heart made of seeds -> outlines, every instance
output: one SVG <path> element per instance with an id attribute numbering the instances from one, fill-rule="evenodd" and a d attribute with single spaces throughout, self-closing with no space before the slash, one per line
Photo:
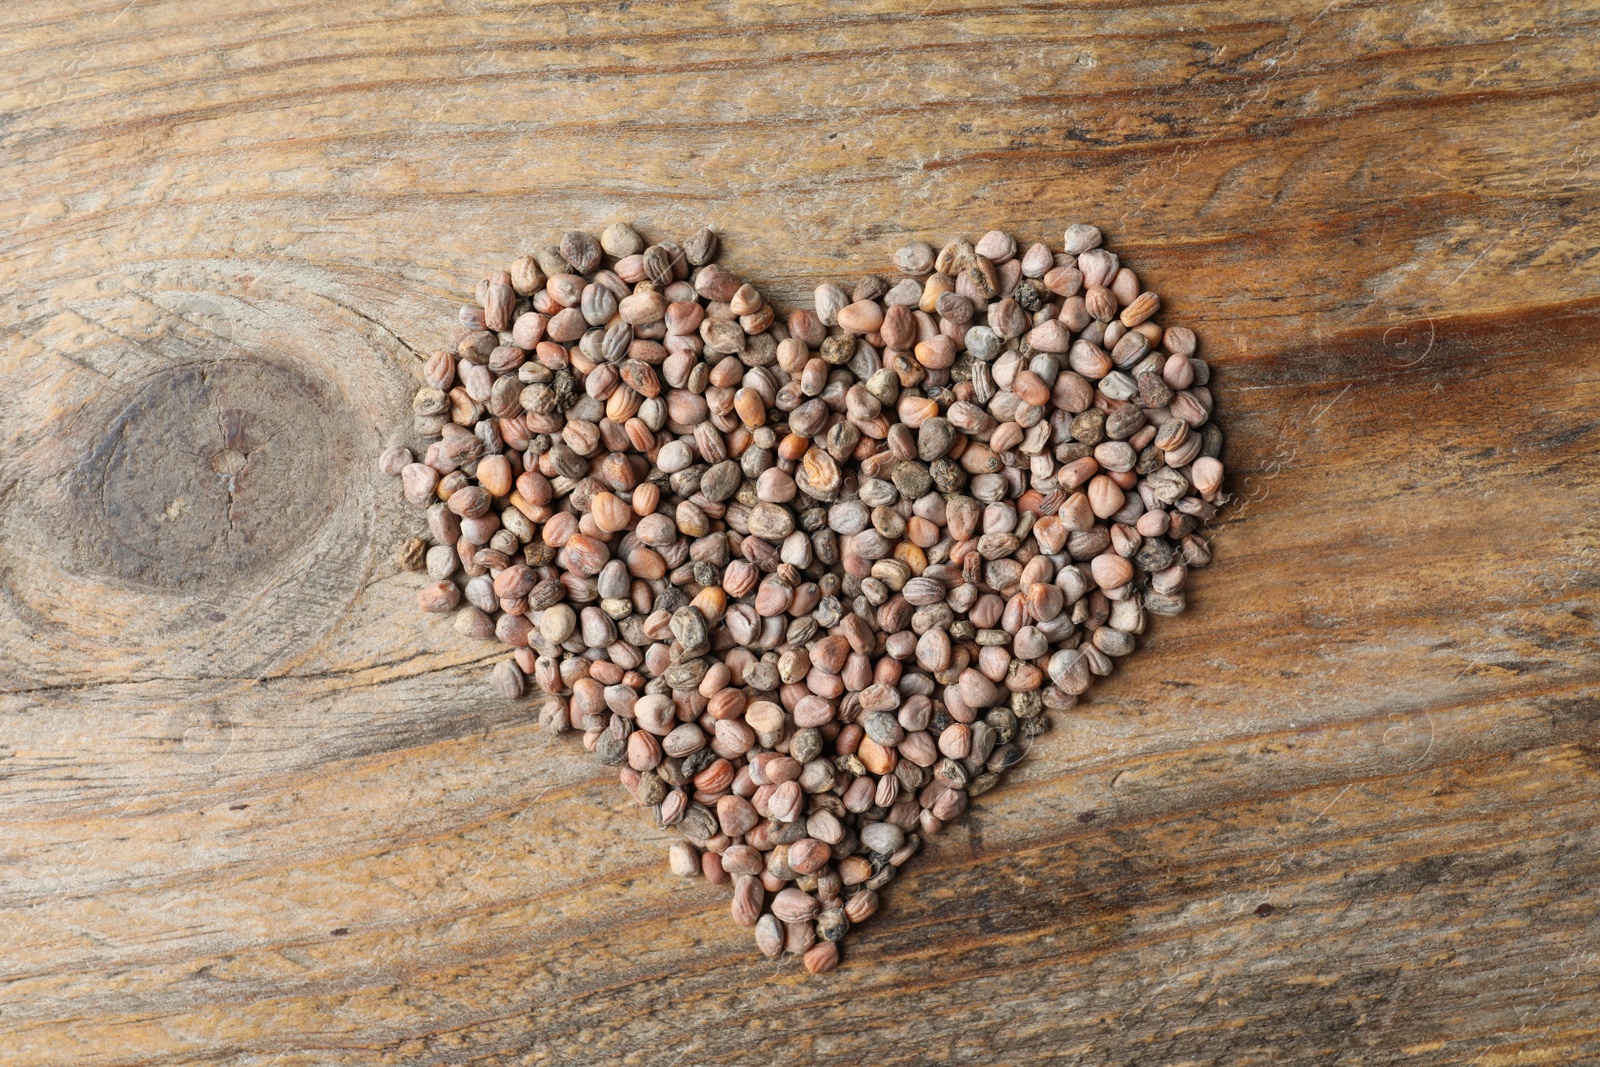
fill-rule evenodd
<path id="1" fill-rule="evenodd" d="M 452 614 L 459 634 L 513 647 L 491 676 L 502 697 L 543 693 L 542 722 L 555 733 L 573 730 L 661 825 L 682 831 L 668 858 L 675 874 L 733 884 L 732 915 L 768 957 L 797 952 L 812 973 L 836 967 L 844 933 L 877 912 L 880 890 L 912 855 L 1022 758 L 1029 742 L 1135 645 L 1150 616 L 1181 612 L 1187 571 L 1211 558 L 1201 530 L 1223 501 L 1220 433 L 1193 331 L 1154 323 L 1160 302 L 1086 224 L 1067 227 L 1061 252 L 995 231 L 935 249 L 915 241 L 894 254 L 897 282 L 868 274 L 849 288 L 828 282 L 782 322 L 757 290 L 714 262 L 719 241 L 710 230 L 650 245 L 630 226 L 614 223 L 598 238 L 576 231 L 485 278 L 460 314 L 452 345 L 424 361 L 411 432 L 426 448 L 389 447 L 379 464 L 426 513 L 430 537 L 407 540 L 401 559 L 432 577 L 418 598 L 423 611 Z"/>

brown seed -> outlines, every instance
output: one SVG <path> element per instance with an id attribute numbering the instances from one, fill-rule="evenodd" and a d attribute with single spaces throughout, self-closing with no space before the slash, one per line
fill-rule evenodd
<path id="1" fill-rule="evenodd" d="M 533 570 L 524 564 L 519 563 L 504 569 L 493 578 L 493 585 L 496 596 L 503 600 L 527 596 L 533 589 L 537 582 L 537 575 Z"/>
<path id="2" fill-rule="evenodd" d="M 492 671 L 492 687 L 504 699 L 521 699 L 526 691 L 526 682 L 523 672 L 512 659 L 501 660 Z"/>
<path id="3" fill-rule="evenodd" d="M 1223 465 L 1214 458 L 1202 456 L 1194 461 L 1191 470 L 1191 477 L 1195 490 L 1205 496 L 1217 491 L 1220 487 L 1223 477 Z"/>
<path id="4" fill-rule="evenodd" d="M 895 749 L 881 746 L 869 737 L 863 737 L 856 753 L 868 770 L 875 774 L 888 774 L 893 772 L 897 761 L 897 753 Z"/>
<path id="5" fill-rule="evenodd" d="M 863 856 L 856 855 L 843 858 L 838 864 L 839 873 L 843 884 L 849 886 L 863 883 L 872 877 L 873 873 L 871 862 Z"/>
<path id="6" fill-rule="evenodd" d="M 956 353 L 954 343 L 947 337 L 941 335 L 918 343 L 914 350 L 916 361 L 922 366 L 931 370 L 941 370 L 949 368 L 954 362 Z"/>
<path id="7" fill-rule="evenodd" d="M 806 452 L 801 462 L 801 477 L 797 479 L 797 486 L 810 496 L 822 499 L 830 498 L 841 486 L 842 475 L 837 462 L 826 450 L 813 447 Z"/>
<path id="8" fill-rule="evenodd" d="M 609 552 L 604 543 L 582 534 L 575 534 L 565 543 L 564 550 L 568 568 L 580 575 L 591 576 L 597 574 L 609 559 Z"/>
<path id="9" fill-rule="evenodd" d="M 730 875 L 757 875 L 765 869 L 765 859 L 760 851 L 749 845 L 735 844 L 728 847 L 723 854 L 723 866 Z"/>
<path id="10" fill-rule="evenodd" d="M 1154 292 L 1142 292 L 1121 312 L 1120 319 L 1124 326 L 1133 327 L 1148 320 L 1160 307 L 1159 297 Z"/>
<path id="11" fill-rule="evenodd" d="M 831 849 L 825 842 L 806 836 L 790 846 L 789 857 L 790 866 L 799 874 L 808 874 L 816 872 L 828 863 L 831 858 Z"/>
<path id="12" fill-rule="evenodd" d="M 738 838 L 755 826 L 760 821 L 760 817 L 750 803 L 742 797 L 729 795 L 722 798 L 717 802 L 717 816 L 723 832 L 732 838 Z"/>
<path id="13" fill-rule="evenodd" d="M 784 923 L 785 935 L 785 950 L 793 954 L 802 955 L 812 947 L 817 941 L 815 925 L 812 921 L 805 921 Z"/>
<path id="14" fill-rule="evenodd" d="M 1111 516 L 1121 509 L 1125 501 L 1125 496 L 1122 490 L 1112 479 L 1105 475 L 1097 475 L 1088 482 L 1087 497 L 1091 509 L 1096 517 L 1103 519 Z"/>
<path id="15" fill-rule="evenodd" d="M 755 939 L 759 951 L 767 957 L 776 959 L 783 954 L 785 946 L 785 931 L 783 925 L 770 913 L 761 916 L 756 925 Z"/>
<path id="16" fill-rule="evenodd" d="M 877 331 L 884 323 L 884 310 L 876 301 L 862 300 L 845 306 L 838 311 L 837 318 L 840 328 L 855 334 L 865 334 Z"/>
<path id="17" fill-rule="evenodd" d="M 740 926 L 750 927 L 755 926 L 760 918 L 765 897 L 765 892 L 760 878 L 749 875 L 741 875 L 736 878 L 731 910 L 733 921 Z"/>
<path id="18" fill-rule="evenodd" d="M 786 781 L 779 785 L 770 798 L 768 807 L 773 818 L 781 822 L 794 822 L 803 812 L 804 802 L 804 793 L 797 781 Z"/>
<path id="19" fill-rule="evenodd" d="M 733 407 L 739 417 L 747 426 L 756 427 L 765 423 L 767 416 L 766 402 L 758 391 L 748 388 L 739 388 L 734 395 Z"/>
<path id="20" fill-rule="evenodd" d="M 402 543 L 397 551 L 397 560 L 404 569 L 414 571 L 424 569 L 428 547 L 427 542 L 419 537 L 411 537 Z"/>
<path id="21" fill-rule="evenodd" d="M 1117 313 L 1117 300 L 1108 288 L 1100 285 L 1092 285 L 1086 289 L 1084 296 L 1085 307 L 1091 317 L 1102 322 L 1111 320 Z"/>
<path id="22" fill-rule="evenodd" d="M 484 610 L 470 604 L 457 611 L 453 624 L 455 631 L 465 637 L 481 640 L 493 639 L 496 635 L 496 624 Z"/>
<path id="23" fill-rule="evenodd" d="M 700 859 L 697 850 L 686 842 L 675 842 L 669 849 L 669 866 L 673 873 L 683 878 L 693 878 L 701 873 Z"/>
<path id="24" fill-rule="evenodd" d="M 480 460 L 477 467 L 476 475 L 482 487 L 493 497 L 504 497 L 510 493 L 513 483 L 511 465 L 504 455 L 490 455 Z"/>
<path id="25" fill-rule="evenodd" d="M 772 913 L 783 922 L 805 922 L 815 918 L 821 908 L 815 898 L 799 889 L 787 888 L 776 893 L 771 905 Z"/>
<path id="26" fill-rule="evenodd" d="M 508 277 L 504 283 L 490 284 L 484 306 L 484 325 L 487 330 L 496 332 L 510 329 L 512 313 L 515 307 L 517 294 L 512 287 Z"/>
<path id="27" fill-rule="evenodd" d="M 594 517 L 597 526 L 606 533 L 612 533 L 625 529 L 634 518 L 633 509 L 619 498 L 610 492 L 599 492 L 593 497 L 590 503 L 591 513 Z"/>
<path id="28" fill-rule="evenodd" d="M 1012 388 L 1016 395 L 1026 403 L 1041 408 L 1050 401 L 1050 389 L 1039 376 L 1031 371 L 1026 370 L 1017 374 L 1013 382 Z"/>
<path id="29" fill-rule="evenodd" d="M 824 940 L 815 944 L 805 951 L 803 961 L 806 970 L 812 974 L 820 974 L 833 970 L 838 966 L 840 955 L 838 946 L 833 942 Z"/>
<path id="30" fill-rule="evenodd" d="M 1094 557 L 1090 565 L 1096 583 L 1103 589 L 1114 589 L 1126 584 L 1133 578 L 1133 566 L 1131 562 L 1113 553 L 1103 553 Z"/>
<path id="31" fill-rule="evenodd" d="M 433 613 L 447 613 L 453 611 L 460 602 L 460 590 L 451 580 L 440 580 L 424 588 L 419 594 L 419 605 L 423 611 Z"/>
<path id="32" fill-rule="evenodd" d="M 439 482 L 439 473 L 431 467 L 421 463 L 411 463 L 403 468 L 401 474 L 404 494 L 411 503 L 418 505 L 425 505 L 431 502 L 436 488 Z"/>
<path id="33" fill-rule="evenodd" d="M 862 923 L 876 913 L 878 906 L 878 895 L 870 890 L 863 890 L 850 897 L 845 906 L 846 916 L 851 923 L 856 924 Z"/>

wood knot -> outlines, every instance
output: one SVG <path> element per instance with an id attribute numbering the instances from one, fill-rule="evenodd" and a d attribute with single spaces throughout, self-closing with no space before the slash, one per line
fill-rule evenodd
<path id="1" fill-rule="evenodd" d="M 256 578 L 317 531 L 342 496 L 347 415 L 301 370 L 262 359 L 232 359 L 168 368 L 148 378 L 108 422 L 98 441 L 87 451 L 79 475 L 99 518 L 78 541 L 84 567 L 135 582 L 180 591 Z"/>

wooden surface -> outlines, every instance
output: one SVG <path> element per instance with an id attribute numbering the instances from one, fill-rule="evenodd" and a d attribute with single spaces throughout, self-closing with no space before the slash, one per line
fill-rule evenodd
<path id="1" fill-rule="evenodd" d="M 0 11 L 0 1064 L 10 1065 L 855 1064 L 1533 1064 L 1600 1060 L 1600 660 L 1600 387 L 1596 9 L 1562 2 L 1037 4 L 549 3 L 380 4 L 49 0 Z M 666 875 L 666 841 L 603 774 L 482 685 L 492 654 L 413 610 L 417 580 L 390 560 L 418 522 L 372 460 L 407 414 L 417 366 L 479 274 L 575 223 L 596 230 L 615 217 L 670 236 L 709 222 L 725 234 L 726 262 L 790 303 L 824 277 L 882 269 L 900 239 L 1006 229 L 1057 242 L 1067 221 L 1096 221 L 1211 359 L 1238 504 L 1180 619 L 1160 621 L 1139 652 L 896 882 L 836 973 L 817 979 L 757 958 L 718 890 Z"/>

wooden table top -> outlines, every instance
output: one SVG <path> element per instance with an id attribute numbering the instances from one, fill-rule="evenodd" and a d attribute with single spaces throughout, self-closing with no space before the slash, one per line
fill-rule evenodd
<path id="1" fill-rule="evenodd" d="M 1600 303 L 1596 9 L 1565 2 L 1014 4 L 621 3 L 47 0 L 0 11 L 0 825 L 0 1065 L 857 1064 L 1524 1064 L 1600 1061 L 1599 829 Z M 667 875 L 668 841 L 568 739 L 546 738 L 529 703 L 491 698 L 483 682 L 496 653 L 414 610 L 418 581 L 392 555 L 420 523 L 373 459 L 407 422 L 419 364 L 479 276 L 566 229 L 616 220 L 668 237 L 710 224 L 724 235 L 724 260 L 788 308 L 823 279 L 885 270 L 902 240 L 1005 230 L 1057 243 L 1067 222 L 1095 221 L 1211 360 L 1236 504 L 1181 618 L 1157 620 L 1140 650 L 1038 743 L 1028 761 L 912 862 L 829 976 L 762 960 L 726 916 L 726 890 Z"/>

